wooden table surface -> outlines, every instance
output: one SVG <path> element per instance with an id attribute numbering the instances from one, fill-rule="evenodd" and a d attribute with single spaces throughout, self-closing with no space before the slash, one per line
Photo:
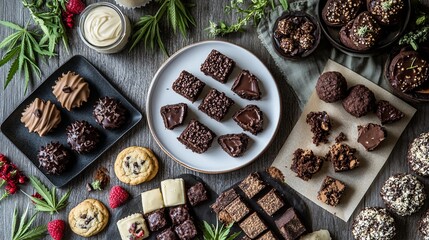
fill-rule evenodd
<path id="1" fill-rule="evenodd" d="M 134 145 L 145 146 L 153 149 L 160 161 L 160 171 L 154 180 L 134 187 L 125 186 L 133 196 L 159 185 L 159 181 L 185 173 L 191 173 L 200 177 L 218 193 L 243 178 L 251 172 L 267 168 L 272 162 L 294 125 L 300 114 L 295 95 L 281 75 L 267 51 L 261 44 L 253 27 L 247 33 L 235 34 L 220 39 L 240 45 L 250 50 L 265 63 L 277 81 L 282 100 L 282 113 L 281 126 L 268 150 L 258 159 L 251 164 L 239 170 L 230 173 L 213 175 L 202 174 L 186 169 L 168 157 L 158 146 L 152 137 L 145 120 L 141 121 L 132 131 L 128 133 L 79 176 L 67 186 L 72 189 L 69 207 L 54 216 L 44 213 L 38 215 L 36 224 L 44 224 L 53 219 L 67 220 L 68 212 L 77 204 L 87 198 L 96 198 L 108 205 L 108 190 L 87 193 L 85 187 L 86 183 L 91 182 L 96 169 L 103 166 L 109 169 L 111 178 L 110 186 L 118 184 L 124 186 L 114 175 L 113 164 L 117 154 L 124 148 Z M 83 55 L 92 63 L 128 97 L 144 114 L 146 94 L 153 75 L 167 58 L 160 50 L 153 51 L 140 45 L 129 53 L 127 49 L 119 54 L 109 55 L 100 54 L 85 46 L 78 36 L 77 29 L 69 31 L 70 43 L 70 50 L 68 54 L 61 46 L 57 57 L 49 59 L 46 64 L 41 63 L 42 79 L 34 81 L 33 90 L 38 85 L 58 67 L 74 55 Z M 401 137 L 388 161 L 358 207 L 352 218 L 365 206 L 384 206 L 379 194 L 382 184 L 392 174 L 410 171 L 405 160 L 408 142 L 421 132 L 428 131 L 429 105 L 417 105 L 417 113 Z M 214 1 L 196 1 L 196 7 L 192 9 L 198 26 L 190 31 L 187 39 L 179 35 L 175 36 L 167 29 L 163 35 L 168 50 L 171 54 L 187 45 L 210 38 L 204 30 L 211 19 L 218 20 L 222 19 L 229 20 L 235 17 L 224 14 L 222 9 L 230 0 L 218 0 Z M 353 239 L 350 230 L 352 221 L 344 222 L 304 198 L 310 210 L 313 230 L 328 229 L 334 239 Z M 30 201 L 20 192 L 3 200 L 0 204 L 0 239 L 11 239 L 10 226 L 13 210 L 16 204 L 22 212 Z M 0 122 L 4 120 L 26 96 L 23 90 L 23 79 L 18 75 L 6 90 L 0 90 Z M 4 135 L 0 134 L 0 151 L 7 156 L 29 176 L 34 175 L 46 182 L 48 181 Z M 30 19 L 29 12 L 22 7 L 21 1 L 10 1 L 2 0 L 0 6 L 0 19 L 14 22 L 23 25 Z M 422 211 L 409 217 L 395 216 L 398 232 L 398 239 L 404 240 L 421 239 L 417 231 L 417 223 L 422 212 L 428 208 L 428 200 Z M 138 17 L 146 13 L 154 13 L 155 9 L 152 3 L 150 7 L 125 11 L 132 21 L 136 21 Z M 12 30 L 0 27 L 0 41 L 9 35 Z M 1 85 L 6 77 L 9 65 L 0 69 Z M 107 239 L 106 230 L 90 239 Z M 66 239 L 81 239 L 68 229 Z M 424 183 L 429 190 L 429 179 L 419 177 Z M 22 189 L 28 192 L 32 189 L 28 184 Z M 108 227 L 116 229 L 116 224 L 111 221 Z M 86 0 L 88 4 L 96 1 Z M 61 194 L 66 191 L 61 189 Z"/>

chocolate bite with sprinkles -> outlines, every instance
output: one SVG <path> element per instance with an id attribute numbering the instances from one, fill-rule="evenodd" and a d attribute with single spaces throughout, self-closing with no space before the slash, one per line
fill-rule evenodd
<path id="1" fill-rule="evenodd" d="M 189 149 L 196 153 L 202 153 L 206 152 L 211 145 L 216 135 L 215 133 L 203 124 L 196 120 L 192 120 L 185 129 L 177 139 L 184 145 Z"/>
<path id="2" fill-rule="evenodd" d="M 405 0 L 367 0 L 367 8 L 370 13 L 374 16 L 381 25 L 391 26 L 396 24 L 400 22 L 403 18 L 403 14 L 405 7 Z"/>
<path id="3" fill-rule="evenodd" d="M 317 199 L 329 205 L 334 207 L 338 205 L 343 194 L 346 188 L 346 185 L 341 181 L 331 177 L 330 176 L 326 176 L 318 193 Z"/>
<path id="4" fill-rule="evenodd" d="M 192 102 L 195 102 L 202 91 L 205 85 L 205 83 L 200 80 L 187 71 L 182 71 L 177 79 L 173 82 L 172 89 L 177 93 L 181 95 L 186 98 Z"/>
<path id="5" fill-rule="evenodd" d="M 225 93 L 217 91 L 216 89 L 211 89 L 202 102 L 199 106 L 198 109 L 206 114 L 210 117 L 220 122 L 225 116 L 230 108 L 234 103 L 234 101 L 225 94 Z"/>
<path id="6" fill-rule="evenodd" d="M 213 49 L 208 56 L 204 62 L 201 66 L 200 69 L 205 75 L 213 77 L 216 80 L 222 83 L 226 83 L 230 74 L 231 74 L 233 69 L 235 65 L 235 62 L 230 58 L 226 56 L 218 51 L 214 49 Z"/>
<path id="7" fill-rule="evenodd" d="M 311 129 L 311 131 L 313 134 L 313 143 L 317 146 L 321 143 L 327 143 L 328 141 L 328 137 L 332 128 L 332 124 L 331 123 L 330 118 L 326 111 L 321 111 L 323 112 L 312 112 L 308 113 L 306 119 L 306 123 L 310 125 Z"/>
<path id="8" fill-rule="evenodd" d="M 97 123 L 105 129 L 116 129 L 122 126 L 126 121 L 127 110 L 118 100 L 106 96 L 101 98 L 97 100 L 94 106 L 93 115 Z"/>
<path id="9" fill-rule="evenodd" d="M 364 4 L 364 0 L 328 0 L 325 5 L 322 11 L 322 18 L 328 26 L 337 27 L 343 26 L 356 17 L 356 16 Z"/>
<path id="10" fill-rule="evenodd" d="M 72 150 L 76 151 L 78 153 L 86 153 L 90 152 L 97 147 L 100 141 L 100 138 L 98 130 L 86 121 L 76 121 L 66 127 L 67 142 Z"/>
<path id="11" fill-rule="evenodd" d="M 326 157 L 329 162 L 330 160 L 333 164 L 335 172 L 338 172 L 351 170 L 356 168 L 359 167 L 360 162 L 358 158 L 355 156 L 356 150 L 357 149 L 352 148 L 346 144 L 340 143 L 336 143 L 330 147 L 330 149 Z"/>
<path id="12" fill-rule="evenodd" d="M 356 217 L 353 222 L 352 227 L 352 234 L 356 240 L 363 240 L 374 239 L 391 240 L 395 239 L 396 234 L 396 230 L 394 218 L 390 215 L 386 209 L 382 208 L 369 207 L 362 210 Z"/>
<path id="13" fill-rule="evenodd" d="M 429 176 L 429 132 L 424 132 L 426 133 L 422 133 L 417 137 L 409 144 L 407 156 L 407 160 L 410 167 L 412 171 L 422 176 Z"/>
<path id="14" fill-rule="evenodd" d="M 306 181 L 312 178 L 312 176 L 320 170 L 322 165 L 323 165 L 324 159 L 324 158 L 314 155 L 312 151 L 310 150 L 304 150 L 300 148 L 299 148 L 294 152 L 292 162 L 290 169 L 298 175 L 296 176 Z"/>
<path id="15" fill-rule="evenodd" d="M 39 166 L 43 168 L 48 174 L 54 174 L 58 175 L 62 173 L 66 170 L 73 158 L 71 154 L 63 145 L 58 142 L 53 142 L 41 147 L 38 153 Z"/>

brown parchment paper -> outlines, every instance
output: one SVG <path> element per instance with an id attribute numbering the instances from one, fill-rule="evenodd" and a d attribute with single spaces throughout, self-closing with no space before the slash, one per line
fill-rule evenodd
<path id="1" fill-rule="evenodd" d="M 363 84 L 373 91 L 378 100 L 387 100 L 404 113 L 405 117 L 399 121 L 392 124 L 388 124 L 384 126 L 387 132 L 387 138 L 379 145 L 377 149 L 371 152 L 367 152 L 362 145 L 357 142 L 357 126 L 369 123 L 381 123 L 374 113 L 371 113 L 366 116 L 359 118 L 354 117 L 345 111 L 341 105 L 341 101 L 334 103 L 326 103 L 318 98 L 316 91 L 313 92 L 309 100 L 296 124 L 272 165 L 281 170 L 286 177 L 287 184 L 305 197 L 334 215 L 347 222 L 368 189 L 387 160 L 397 141 L 416 111 L 415 109 L 403 101 L 377 85 L 354 72 L 329 59 L 326 65 L 324 71 L 339 71 L 347 80 L 349 87 L 359 84 Z M 311 180 L 305 181 L 297 177 L 295 173 L 290 170 L 293 153 L 297 148 L 307 149 L 311 149 L 316 155 L 325 156 L 328 151 L 330 145 L 335 144 L 335 138 L 341 132 L 345 133 L 347 137 L 347 141 L 343 142 L 350 146 L 357 149 L 357 155 L 360 159 L 360 166 L 354 170 L 336 173 L 334 170 L 331 162 L 325 161 L 320 172 L 316 173 Z M 333 124 L 333 129 L 329 138 L 329 143 L 317 146 L 312 143 L 312 134 L 310 130 L 310 126 L 306 123 L 306 115 L 312 111 L 326 111 L 329 115 Z M 317 194 L 324 179 L 328 175 L 344 182 L 348 186 L 340 202 L 336 207 L 332 207 L 322 202 L 317 199 Z"/>

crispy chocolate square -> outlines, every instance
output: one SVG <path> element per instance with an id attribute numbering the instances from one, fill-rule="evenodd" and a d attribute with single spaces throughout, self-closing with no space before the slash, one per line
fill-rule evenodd
<path id="1" fill-rule="evenodd" d="M 293 208 L 288 208 L 282 216 L 275 220 L 276 225 L 280 231 L 283 237 L 287 240 L 293 240 L 298 239 L 298 237 L 302 235 L 306 230 L 305 226 L 304 226 L 295 212 Z"/>
<path id="2" fill-rule="evenodd" d="M 254 105 L 247 105 L 247 106 L 241 109 L 237 112 L 234 114 L 233 118 L 234 120 L 244 131 L 248 131 L 255 135 L 256 135 L 263 130 L 263 112 L 260 110 L 258 106 Z"/>
<path id="3" fill-rule="evenodd" d="M 196 153 L 203 153 L 208 150 L 216 136 L 214 132 L 204 125 L 196 120 L 191 120 L 191 121 L 186 128 L 177 139 L 189 149 Z"/>
<path id="4" fill-rule="evenodd" d="M 344 192 L 346 187 L 344 183 L 341 181 L 331 177 L 327 176 L 324 180 L 322 185 L 318 193 L 318 194 L 317 198 L 321 201 L 327 204 L 335 207 L 335 206 L 339 204 L 341 197 L 342 196 Z"/>
<path id="5" fill-rule="evenodd" d="M 175 231 L 178 236 L 181 240 L 188 240 L 193 239 L 195 238 L 197 234 L 197 230 L 192 220 L 187 220 L 175 227 Z"/>
<path id="6" fill-rule="evenodd" d="M 240 134 L 228 134 L 220 136 L 219 135 L 218 142 L 219 144 L 226 153 L 233 157 L 238 157 L 242 156 L 247 149 L 249 138 L 246 134 L 242 133 Z"/>
<path id="7" fill-rule="evenodd" d="M 182 223 L 187 220 L 191 219 L 189 211 L 185 204 L 180 206 L 170 208 L 169 213 L 170 217 L 172 221 L 173 225 L 178 225 Z"/>
<path id="8" fill-rule="evenodd" d="M 263 222 L 257 214 L 258 213 L 254 212 L 241 223 L 239 225 L 240 227 L 247 236 L 252 239 L 256 238 L 259 235 L 267 229 L 266 225 Z"/>
<path id="9" fill-rule="evenodd" d="M 188 189 L 187 194 L 188 199 L 191 205 L 194 206 L 208 199 L 207 192 L 204 186 L 201 182 L 198 182 L 198 183 Z"/>
<path id="10" fill-rule="evenodd" d="M 165 209 L 160 209 L 146 215 L 149 227 L 151 231 L 157 231 L 163 228 L 167 225 L 167 221 L 165 217 Z"/>
<path id="11" fill-rule="evenodd" d="M 259 86 L 257 77 L 252 74 L 247 70 L 242 70 L 242 71 L 236 79 L 231 89 L 235 93 L 242 98 L 250 100 L 259 100 L 261 97 L 261 92 Z"/>
<path id="12" fill-rule="evenodd" d="M 183 122 L 187 115 L 187 111 L 188 109 L 187 105 L 184 103 L 177 103 L 179 104 L 166 105 L 161 107 L 160 112 L 163 119 L 164 124 L 166 128 L 171 130 L 178 126 L 180 126 Z"/>
<path id="13" fill-rule="evenodd" d="M 224 118 L 227 113 L 229 109 L 234 103 L 234 101 L 227 96 L 222 92 L 220 92 L 215 89 L 211 89 L 202 102 L 199 106 L 198 109 L 206 114 L 210 117 L 220 122 Z"/>
<path id="14" fill-rule="evenodd" d="M 250 211 L 248 207 L 246 205 L 240 198 L 237 198 L 229 204 L 225 209 L 225 211 L 229 213 L 229 214 L 233 220 L 233 221 L 238 222 L 246 216 Z"/>
<path id="15" fill-rule="evenodd" d="M 229 225 L 234 222 L 234 221 L 229 213 L 225 210 L 221 210 L 218 214 L 218 218 L 220 222 L 221 222 L 225 225 Z"/>
<path id="16" fill-rule="evenodd" d="M 205 83 L 200 80 L 187 71 L 183 70 L 180 74 L 178 78 L 173 82 L 172 89 L 177 93 L 181 95 L 186 98 L 192 102 L 195 102 L 202 91 L 205 85 Z"/>
<path id="17" fill-rule="evenodd" d="M 159 240 L 176 240 L 177 238 L 176 234 L 175 233 L 171 227 L 169 228 L 168 228 L 163 231 L 156 236 L 156 239 Z"/>
<path id="18" fill-rule="evenodd" d="M 281 208 L 284 206 L 284 203 L 282 199 L 276 194 L 274 189 L 272 189 L 272 190 L 257 201 L 258 205 L 269 215 L 271 216 Z"/>
<path id="19" fill-rule="evenodd" d="M 205 75 L 213 77 L 213 78 L 222 83 L 226 83 L 230 74 L 231 74 L 233 69 L 235 65 L 235 62 L 231 59 L 218 51 L 213 49 L 208 56 L 204 62 L 201 66 L 200 69 Z"/>
<path id="20" fill-rule="evenodd" d="M 234 189 L 230 189 L 226 191 L 221 193 L 216 200 L 211 206 L 214 212 L 218 213 L 222 210 L 234 200 L 238 197 L 238 195 L 235 191 Z"/>
<path id="21" fill-rule="evenodd" d="M 265 185 L 261 179 L 260 180 L 259 174 L 255 172 L 256 173 L 252 173 L 245 178 L 239 185 L 240 189 L 245 193 L 248 198 L 252 198 L 262 190 L 265 186 Z"/>
<path id="22" fill-rule="evenodd" d="M 271 231 L 267 231 L 269 232 L 264 233 L 262 236 L 257 239 L 258 240 L 276 240 L 276 239 Z"/>

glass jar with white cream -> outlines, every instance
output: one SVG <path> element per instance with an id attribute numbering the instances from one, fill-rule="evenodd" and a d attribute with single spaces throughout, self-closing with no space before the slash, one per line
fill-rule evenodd
<path id="1" fill-rule="evenodd" d="M 128 41 L 131 31 L 131 25 L 127 16 L 123 14 L 119 8 L 112 3 L 104 2 L 98 2 L 87 6 L 81 14 L 79 21 L 79 35 L 84 43 L 89 47 L 101 53 L 105 53 L 107 54 L 119 52 L 124 48 Z"/>

